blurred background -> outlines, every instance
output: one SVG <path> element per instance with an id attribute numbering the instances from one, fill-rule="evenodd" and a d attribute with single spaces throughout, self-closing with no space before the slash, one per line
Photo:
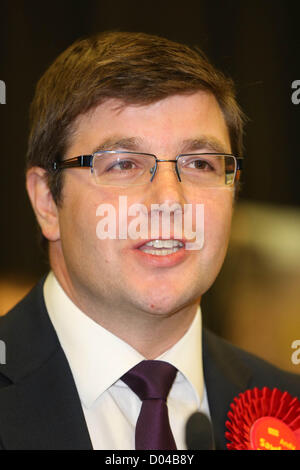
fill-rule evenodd
<path id="1" fill-rule="evenodd" d="M 234 79 L 237 88 L 238 100 L 249 119 L 245 136 L 245 169 L 241 194 L 236 204 L 231 241 L 224 266 L 215 284 L 204 297 L 202 307 L 205 324 L 221 336 L 287 370 L 300 373 L 300 366 L 292 363 L 292 342 L 300 338 L 300 178 L 299 138 L 300 106 L 292 103 L 292 82 L 300 79 L 300 30 L 299 26 L 300 6 L 297 2 L 277 0 L 204 0 L 179 2 L 167 1 L 158 2 L 91 0 L 75 2 L 69 0 L 46 2 L 28 1 L 2 1 L 0 5 L 0 79 L 6 83 L 6 105 L 0 105 L 1 194 L 0 273 L 0 315 L 4 313 L 23 297 L 48 267 L 38 246 L 36 224 L 25 190 L 24 179 L 24 165 L 28 133 L 28 111 L 37 80 L 56 57 L 61 52 L 77 38 L 99 31 L 111 29 L 149 32 L 202 48 L 216 66 Z"/>

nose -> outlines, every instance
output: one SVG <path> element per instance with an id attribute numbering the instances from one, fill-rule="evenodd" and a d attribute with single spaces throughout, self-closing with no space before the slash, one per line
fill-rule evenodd
<path id="1" fill-rule="evenodd" d="M 156 172 L 152 180 L 148 186 L 149 190 L 149 194 L 151 199 L 151 203 L 159 203 L 157 204 L 166 203 L 171 204 L 175 203 L 183 206 L 186 202 L 183 189 L 183 186 L 178 177 L 176 170 L 176 166 L 175 162 L 171 161 L 158 161 Z"/>
<path id="2" fill-rule="evenodd" d="M 151 173 L 152 175 L 150 181 L 152 182 L 157 172 L 159 167 L 158 163 L 171 163 L 175 164 L 171 167 L 173 168 L 175 173 L 177 176 L 179 182 L 181 182 L 181 178 L 179 172 L 178 173 L 177 161 L 175 160 L 163 160 L 161 159 L 156 161 L 156 167 L 154 167 L 151 169 Z"/>

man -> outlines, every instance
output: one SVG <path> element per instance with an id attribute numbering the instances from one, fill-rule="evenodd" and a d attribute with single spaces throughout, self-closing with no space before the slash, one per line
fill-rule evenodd
<path id="1" fill-rule="evenodd" d="M 190 415 L 199 410 L 207 414 L 212 423 L 216 448 L 226 448 L 225 425 L 230 404 L 239 393 L 254 387 L 277 387 L 299 396 L 299 379 L 231 346 L 201 328 L 200 299 L 215 280 L 225 257 L 235 195 L 239 179 L 242 142 L 243 116 L 235 100 L 232 83 L 212 67 L 202 53 L 164 39 L 144 34 L 111 32 L 78 41 L 59 57 L 40 80 L 32 106 L 27 168 L 27 190 L 48 250 L 51 270 L 24 300 L 1 320 L 0 335 L 7 347 L 7 360 L 0 370 L 0 442 L 3 449 L 186 449 L 185 426 Z M 172 377 L 165 398 L 144 396 L 133 387 L 145 371 L 131 372 L 143 362 L 151 370 L 145 382 L 166 380 L 156 366 L 170 368 Z M 193 208 L 184 222 L 191 222 L 194 233 L 202 232 L 201 244 L 192 245 L 192 237 L 178 236 L 178 213 L 182 222 L 186 208 Z M 148 222 L 143 231 L 131 233 L 128 225 L 134 221 L 136 204 L 141 210 L 139 223 Z M 115 218 L 105 236 L 101 230 L 101 218 L 110 207 Z M 161 221 L 167 213 L 171 232 L 166 235 Z M 205 222 L 197 226 L 196 212 L 202 208 Z M 157 410 L 165 420 L 153 424 L 152 419 Z M 152 236 L 150 225 L 159 222 L 157 234 Z"/>

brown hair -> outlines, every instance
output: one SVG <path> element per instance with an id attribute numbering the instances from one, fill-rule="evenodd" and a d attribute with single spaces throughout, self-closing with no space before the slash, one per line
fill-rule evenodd
<path id="1" fill-rule="evenodd" d="M 142 33 L 122 32 L 106 32 L 84 39 L 78 40 L 59 56 L 38 82 L 30 112 L 31 126 L 27 157 L 27 168 L 37 165 L 48 170 L 48 183 L 54 199 L 57 204 L 61 203 L 62 172 L 53 173 L 50 169 L 54 161 L 62 159 L 71 139 L 74 120 L 81 114 L 85 113 L 110 98 L 120 99 L 124 104 L 148 104 L 175 94 L 191 93 L 200 90 L 207 90 L 213 93 L 219 104 L 228 127 L 233 153 L 240 156 L 242 152 L 243 114 L 236 102 L 233 82 L 214 68 L 200 50 L 156 36 Z"/>

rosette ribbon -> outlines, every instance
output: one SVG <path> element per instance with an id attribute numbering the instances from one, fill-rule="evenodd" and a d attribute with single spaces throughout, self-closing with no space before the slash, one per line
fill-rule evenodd
<path id="1" fill-rule="evenodd" d="M 287 392 L 283 392 L 276 388 L 272 389 L 265 387 L 262 389 L 254 388 L 238 395 L 234 400 L 230 406 L 231 410 L 228 413 L 228 421 L 226 421 L 226 426 L 227 430 L 225 436 L 228 442 L 226 447 L 230 450 L 300 450 L 300 402 L 298 398 L 292 396 Z"/>

